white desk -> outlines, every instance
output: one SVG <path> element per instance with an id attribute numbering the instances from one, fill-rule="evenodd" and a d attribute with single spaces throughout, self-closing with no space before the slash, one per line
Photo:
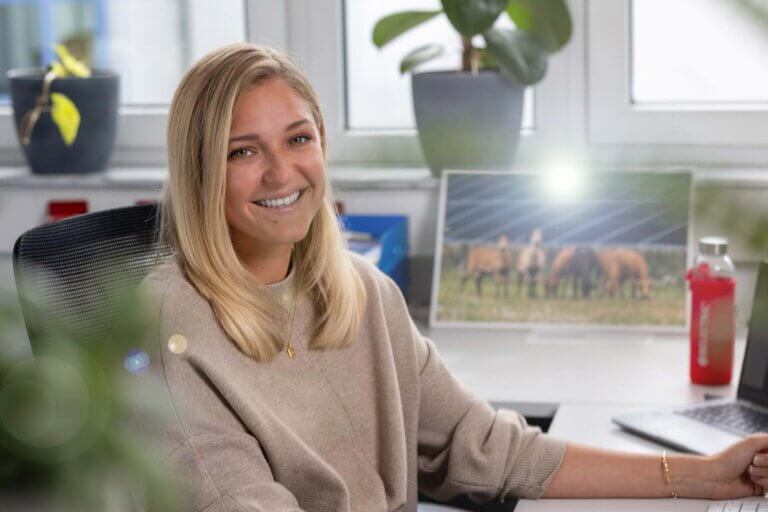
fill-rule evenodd
<path id="1" fill-rule="evenodd" d="M 483 398 L 490 401 L 563 404 L 674 405 L 702 401 L 705 393 L 734 397 L 744 350 L 744 336 L 737 337 L 734 373 L 731 386 L 711 387 L 691 385 L 689 379 L 689 343 L 686 334 L 665 336 L 613 333 L 571 333 L 566 336 L 532 336 L 526 332 L 506 330 L 422 329 L 423 333 L 433 339 L 442 357 L 454 376 Z"/>
<path id="2" fill-rule="evenodd" d="M 550 429 L 550 434 L 571 441 L 603 448 L 642 453 L 661 453 L 662 447 L 654 443 L 632 436 L 610 422 L 610 418 L 615 415 L 647 408 L 647 406 L 587 405 L 563 405 L 558 409 Z M 588 500 L 542 499 L 540 500 L 520 500 L 516 508 L 516 512 L 587 512 L 616 512 L 620 511 L 643 512 L 705 512 L 708 505 L 714 503 L 707 500 L 677 499 L 618 499 Z"/>

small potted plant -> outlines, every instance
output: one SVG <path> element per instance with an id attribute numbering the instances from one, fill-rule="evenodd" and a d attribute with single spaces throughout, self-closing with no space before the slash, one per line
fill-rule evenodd
<path id="1" fill-rule="evenodd" d="M 445 168 L 509 168 L 517 145 L 522 117 L 524 91 L 526 86 L 537 83 L 546 75 L 548 55 L 561 49 L 570 39 L 572 30 L 571 17 L 564 0 L 441 0 L 442 9 L 431 11 L 410 11 L 394 13 L 379 20 L 373 29 L 373 43 L 380 48 L 407 31 L 443 13 L 459 35 L 462 46 L 462 66 L 460 71 L 412 72 L 412 83 L 414 110 L 419 137 L 426 161 L 435 173 Z M 411 71 L 419 65 L 442 55 L 446 50 L 436 43 L 414 49 L 401 60 L 400 73 Z M 501 15 L 509 16 L 516 28 L 503 28 L 494 26 Z M 477 45 L 480 39 L 485 45 Z"/>
<path id="2" fill-rule="evenodd" d="M 115 72 L 103 70 L 91 70 L 82 62 L 77 59 L 62 45 L 57 45 L 55 49 L 59 59 L 55 61 L 46 69 L 21 69 L 8 71 L 10 93 L 18 136 L 26 159 L 34 174 L 82 174 L 103 171 L 108 165 L 116 135 L 119 100 L 119 78 Z"/>

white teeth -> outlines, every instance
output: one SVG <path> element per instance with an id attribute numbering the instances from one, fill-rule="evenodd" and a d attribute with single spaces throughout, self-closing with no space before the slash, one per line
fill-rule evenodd
<path id="1" fill-rule="evenodd" d="M 300 195 L 300 191 L 298 191 L 286 197 L 277 199 L 268 199 L 264 200 L 256 201 L 256 204 L 266 207 L 273 208 L 291 205 L 298 199 Z"/>

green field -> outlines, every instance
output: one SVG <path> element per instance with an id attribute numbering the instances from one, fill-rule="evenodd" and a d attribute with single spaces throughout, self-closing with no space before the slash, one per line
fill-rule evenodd
<path id="1" fill-rule="evenodd" d="M 609 297 L 595 294 L 589 299 L 557 298 L 543 298 L 543 294 L 539 292 L 539 298 L 531 299 L 522 291 L 518 297 L 514 276 L 510 279 L 509 298 L 496 298 L 493 279 L 487 276 L 483 281 L 483 293 L 481 298 L 477 298 L 474 280 L 469 279 L 463 292 L 461 290 L 460 272 L 455 267 L 443 265 L 438 296 L 437 319 L 443 321 L 482 322 L 562 323 L 653 325 L 685 325 L 685 290 L 683 286 L 673 284 L 652 286 L 650 300 L 635 299 L 628 297 Z"/>

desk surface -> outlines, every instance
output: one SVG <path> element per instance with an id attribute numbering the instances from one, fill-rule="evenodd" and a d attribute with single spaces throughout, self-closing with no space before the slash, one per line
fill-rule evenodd
<path id="1" fill-rule="evenodd" d="M 593 405 L 562 405 L 558 410 L 549 431 L 551 435 L 574 442 L 598 447 L 640 453 L 661 453 L 662 446 L 636 437 L 623 431 L 611 422 L 611 416 L 649 408 L 644 405 Z M 625 499 L 583 500 L 544 499 L 540 500 L 520 500 L 515 512 L 567 512 L 571 511 L 612 512 L 620 511 L 643 512 L 662 512 L 666 511 L 683 512 L 705 512 L 707 507 L 713 501 L 684 499 Z"/>
<path id="2" fill-rule="evenodd" d="M 745 344 L 740 336 L 736 345 L 734 377 L 730 386 L 710 387 L 691 385 L 689 381 L 689 343 L 685 334 L 666 336 L 630 333 L 571 333 L 567 336 L 539 335 L 507 330 L 421 329 L 424 334 L 434 340 L 441 355 L 454 376 L 483 398 L 490 401 L 565 404 L 620 404 L 672 405 L 702 401 L 705 393 L 734 397 Z"/>

